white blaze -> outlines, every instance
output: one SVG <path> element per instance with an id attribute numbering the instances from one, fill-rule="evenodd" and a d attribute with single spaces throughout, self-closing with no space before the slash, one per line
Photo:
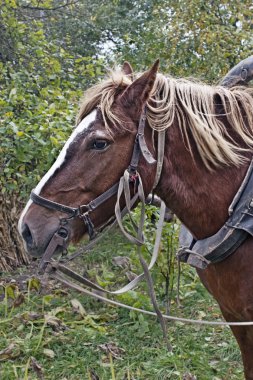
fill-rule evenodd
<path id="1" fill-rule="evenodd" d="M 57 169 L 60 168 L 64 161 L 66 156 L 67 151 L 70 145 L 75 139 L 76 137 L 89 127 L 91 123 L 95 121 L 97 112 L 98 111 L 94 110 L 88 115 L 87 115 L 75 129 L 65 144 L 59 155 L 53 165 L 43 177 L 38 184 L 34 190 L 34 191 L 38 196 L 46 183 L 54 174 Z M 29 200 L 24 209 L 20 217 L 18 225 L 19 232 L 21 233 L 21 229 L 22 223 L 23 218 L 32 203 L 32 200 Z"/>

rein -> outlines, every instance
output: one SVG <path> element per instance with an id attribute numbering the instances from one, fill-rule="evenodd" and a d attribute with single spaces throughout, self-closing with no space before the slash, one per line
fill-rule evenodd
<path id="1" fill-rule="evenodd" d="M 143 313 L 144 314 L 157 317 L 157 313 L 147 310 L 138 308 L 115 301 L 102 296 L 99 294 L 90 291 L 74 283 L 71 283 L 64 278 L 64 277 L 56 273 L 51 277 L 59 281 L 68 287 L 73 289 L 79 292 L 112 305 L 134 311 Z M 162 317 L 168 321 L 181 322 L 189 324 L 205 325 L 214 326 L 253 326 L 253 321 L 237 322 L 216 321 L 200 320 L 186 318 L 183 318 L 165 314 L 162 314 Z"/>

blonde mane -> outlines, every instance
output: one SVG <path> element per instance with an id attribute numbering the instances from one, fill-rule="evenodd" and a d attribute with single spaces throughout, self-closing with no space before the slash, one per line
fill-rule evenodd
<path id="1" fill-rule="evenodd" d="M 158 132 L 167 129 L 177 120 L 185 142 L 191 152 L 191 146 L 189 139 L 191 134 L 196 143 L 198 151 L 205 165 L 208 169 L 222 165 L 240 165 L 244 160 L 243 153 L 246 149 L 239 146 L 233 141 L 225 127 L 216 113 L 216 107 L 215 100 L 219 99 L 219 104 L 230 126 L 245 143 L 249 148 L 253 147 L 253 88 L 236 87 L 229 89 L 219 86 L 211 86 L 201 83 L 184 79 L 175 79 L 158 74 L 149 100 L 147 104 L 147 117 L 150 127 Z M 130 77 L 119 71 L 114 71 L 108 78 L 87 90 L 84 95 L 84 99 L 77 120 L 79 122 L 96 107 L 100 107 L 104 120 L 116 124 L 121 122 L 111 109 L 117 95 L 133 82 Z M 105 128 L 109 128 L 107 122 Z"/>

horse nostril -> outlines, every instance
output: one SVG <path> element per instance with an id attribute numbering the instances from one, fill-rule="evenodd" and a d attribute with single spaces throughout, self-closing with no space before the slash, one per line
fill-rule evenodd
<path id="1" fill-rule="evenodd" d="M 27 224 L 24 224 L 22 231 L 22 236 L 25 241 L 27 244 L 27 245 L 31 247 L 33 244 L 33 239 L 30 229 Z"/>

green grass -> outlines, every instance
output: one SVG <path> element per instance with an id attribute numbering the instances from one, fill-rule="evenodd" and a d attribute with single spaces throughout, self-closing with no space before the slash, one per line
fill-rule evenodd
<path id="1" fill-rule="evenodd" d="M 186 372 L 193 374 L 200 380 L 215 379 L 243 379 L 238 348 L 228 328 L 222 328 L 198 327 L 173 323 L 169 323 L 169 337 L 173 347 L 173 353 L 168 353 L 162 340 L 160 327 L 153 318 L 145 317 L 106 305 L 70 292 L 64 293 L 55 290 L 43 308 L 43 298 L 37 294 L 32 294 L 29 303 L 26 299 L 24 304 L 15 309 L 11 315 L 4 316 L 4 304 L 1 308 L 1 328 L 0 345 L 1 349 L 14 343 L 16 347 L 8 360 L 1 361 L 1 380 L 20 379 L 25 379 L 25 366 L 32 355 L 43 368 L 45 379 L 90 379 L 88 374 L 92 369 L 102 379 L 112 379 L 112 366 L 117 380 L 129 377 L 131 379 L 181 379 Z M 113 358 L 113 364 L 110 364 L 108 353 L 102 351 L 99 345 L 114 342 L 118 347 L 126 351 L 117 358 Z M 77 297 L 87 313 L 83 317 L 72 309 L 70 300 Z M 189 306 L 181 310 L 173 310 L 179 315 L 193 316 Z M 197 303 L 198 309 L 206 310 L 206 305 L 211 303 L 208 297 Z M 218 310 L 212 306 L 207 314 L 208 319 L 217 318 Z M 29 368 L 29 379 L 37 379 L 36 374 Z M 44 349 L 52 350 L 55 358 L 50 358 Z M 57 319 L 50 322 L 48 313 L 56 315 Z M 11 360 L 12 355 L 15 355 L 15 349 L 19 354 L 16 359 Z M 191 305 L 196 310 L 196 300 Z M 45 317 L 49 320 L 45 327 Z"/>
<path id="2" fill-rule="evenodd" d="M 30 288 L 20 292 L 24 295 L 23 303 L 13 308 L 13 303 L 18 295 L 18 289 L 10 286 L 5 287 L 5 298 L 0 304 L 0 380 L 20 379 L 77 380 L 81 379 L 118 380 L 138 379 L 142 380 L 165 379 L 178 380 L 189 374 L 186 379 L 192 380 L 194 375 L 199 380 L 243 380 L 243 372 L 239 350 L 228 327 L 209 327 L 168 323 L 168 335 L 173 348 L 173 352 L 168 352 L 163 341 L 160 327 L 155 318 L 146 316 L 110 306 L 66 289 L 58 284 L 52 284 L 46 295 L 42 295 L 36 290 L 37 282 L 30 282 Z M 140 270 L 132 247 L 124 243 L 117 235 L 110 235 L 91 253 L 78 262 L 91 277 L 96 277 L 107 286 L 115 282 L 124 283 L 126 270 L 112 265 L 112 257 L 116 255 L 128 255 L 131 259 L 131 271 Z M 183 307 L 179 308 L 175 301 L 175 289 L 170 290 L 171 306 L 171 314 L 179 316 L 216 320 L 221 318 L 220 312 L 214 301 L 201 284 L 192 268 L 184 265 L 181 283 L 180 296 Z M 117 298 L 122 301 L 138 307 L 152 309 L 143 284 L 139 290 Z M 158 265 L 153 272 L 156 283 L 156 290 L 162 310 L 164 303 L 164 289 L 162 281 L 161 269 Z M 3 350 L 9 346 L 11 351 L 4 356 Z M 73 299 L 77 299 L 83 307 L 82 309 Z"/>

